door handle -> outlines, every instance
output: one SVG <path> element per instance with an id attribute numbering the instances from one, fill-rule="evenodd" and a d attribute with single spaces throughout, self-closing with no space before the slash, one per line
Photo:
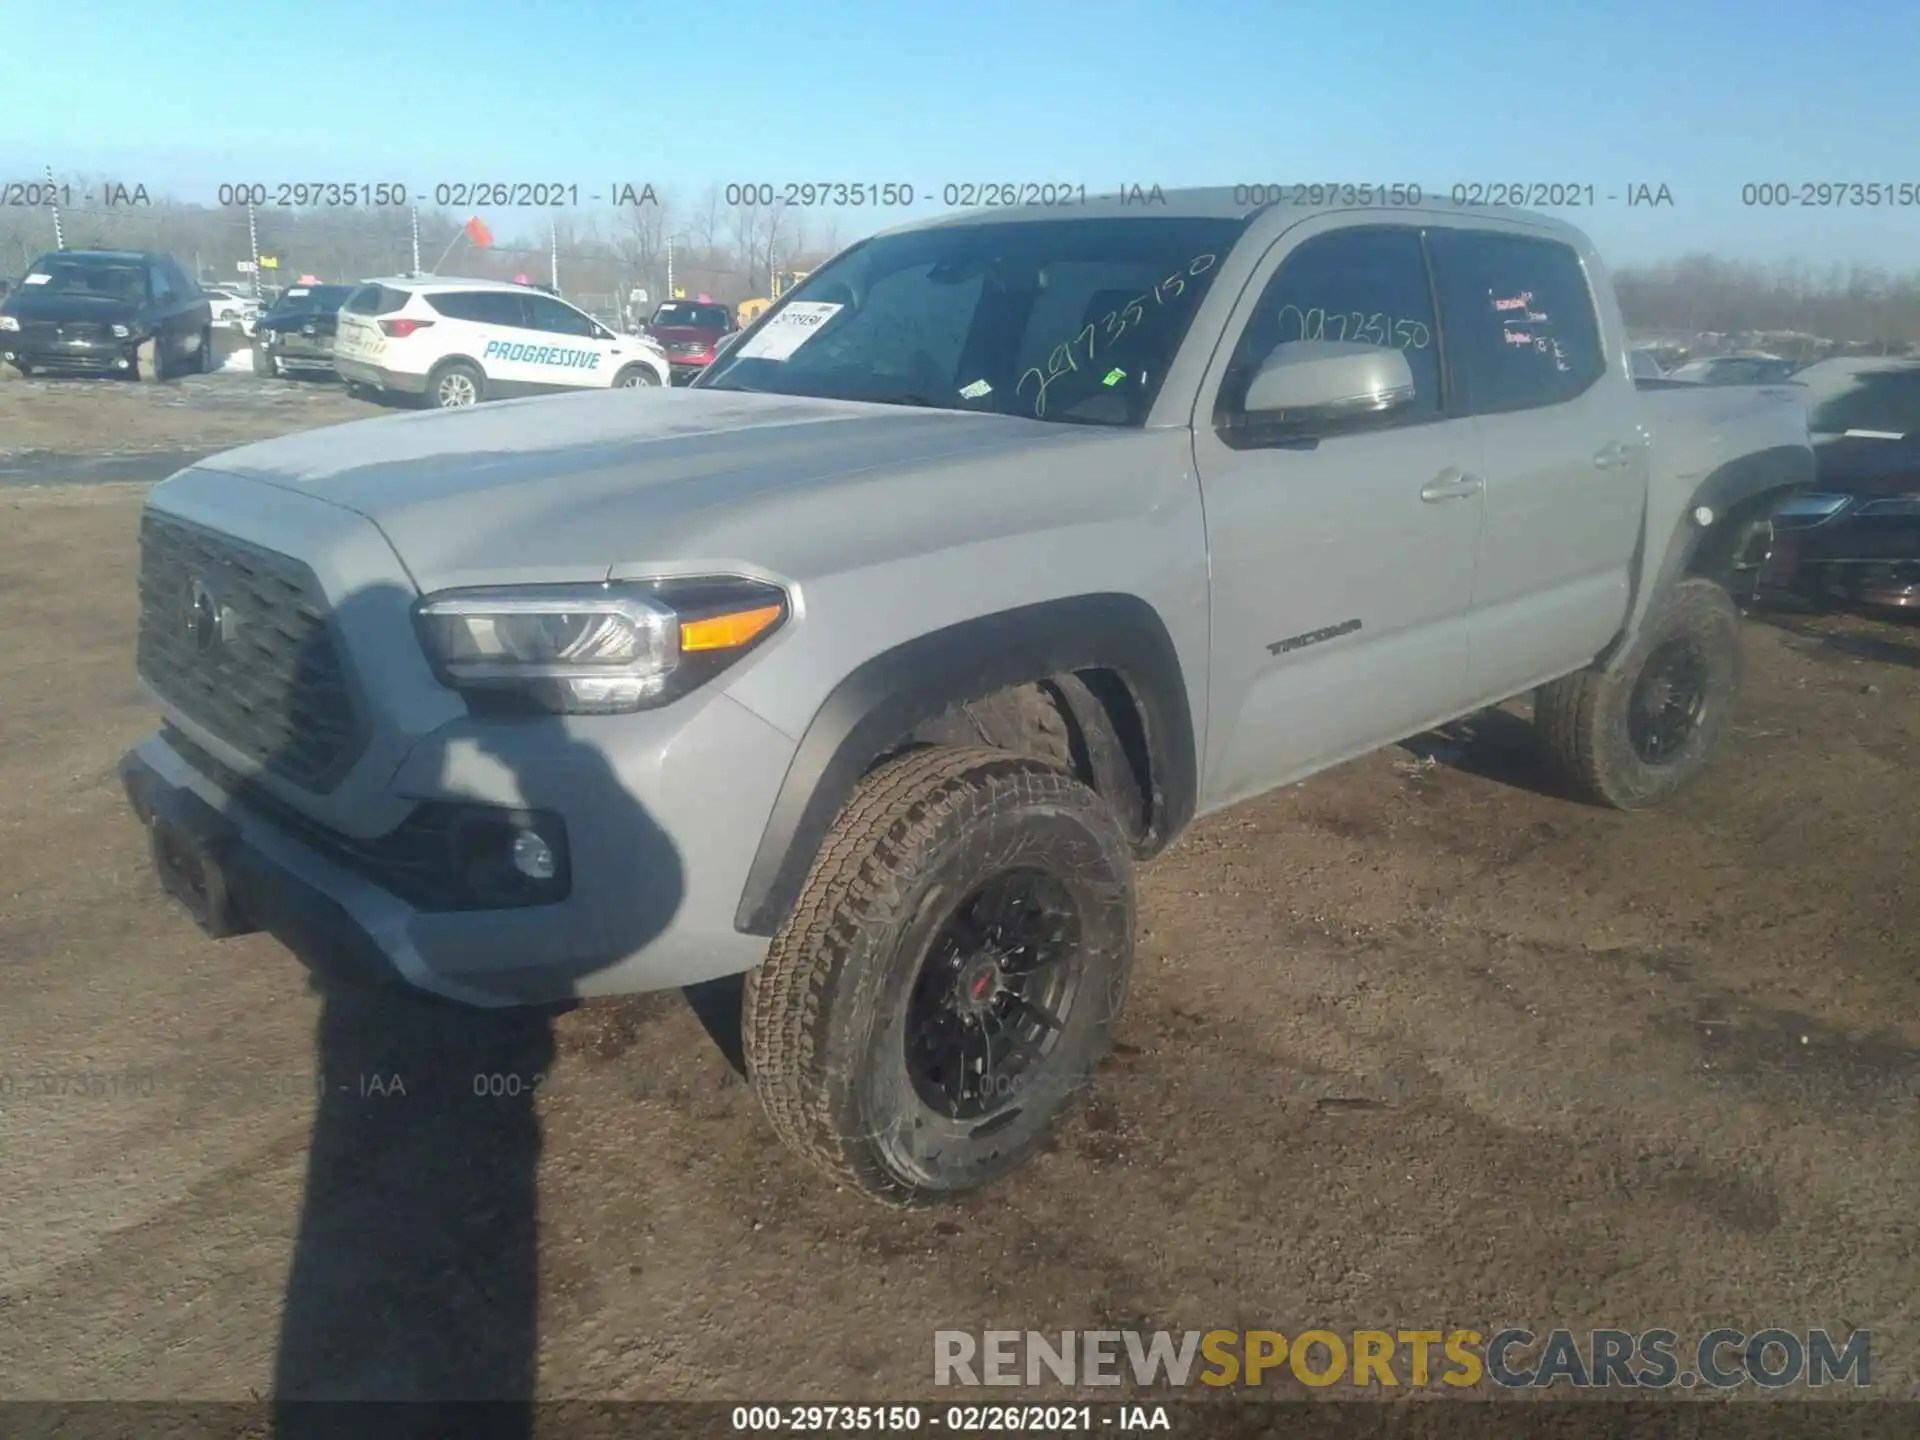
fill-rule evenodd
<path id="1" fill-rule="evenodd" d="M 1434 503 L 1476 495 L 1484 489 L 1484 479 L 1451 467 L 1444 470 L 1422 489 L 1420 496 L 1423 502 Z"/>
<path id="2" fill-rule="evenodd" d="M 1628 447 L 1621 442 L 1611 442 L 1593 455 L 1593 462 L 1596 468 L 1603 469 L 1612 468 L 1626 463 L 1630 455 Z"/>

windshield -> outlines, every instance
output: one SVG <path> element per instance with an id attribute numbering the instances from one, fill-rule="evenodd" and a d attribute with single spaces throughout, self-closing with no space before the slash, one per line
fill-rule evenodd
<path id="1" fill-rule="evenodd" d="M 310 287 L 294 287 L 287 290 L 273 303 L 270 314 L 311 311 L 334 311 L 339 309 L 354 292 L 355 287 L 343 285 L 322 285 Z"/>
<path id="2" fill-rule="evenodd" d="M 55 256 L 47 256 L 36 262 L 23 282 L 22 288 L 44 294 L 63 294 L 113 299 L 132 304 L 143 303 L 146 297 L 146 275 L 144 266 L 136 262 L 122 262 Z"/>
<path id="3" fill-rule="evenodd" d="M 882 236 L 852 248 L 784 297 L 698 381 L 697 386 L 972 410 L 1066 423 L 1140 426 L 1218 266 L 1246 227 L 1243 219 L 1153 217 L 1127 220 L 1054 220 L 953 225 Z"/>
<path id="4" fill-rule="evenodd" d="M 711 329 L 725 329 L 728 323 L 729 313 L 726 307 L 713 304 L 670 302 L 661 305 L 656 311 L 650 323 L 657 326 L 686 326 Z"/>

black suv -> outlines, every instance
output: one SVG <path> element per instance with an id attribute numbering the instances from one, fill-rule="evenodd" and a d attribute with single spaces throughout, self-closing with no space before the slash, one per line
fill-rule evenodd
<path id="1" fill-rule="evenodd" d="M 108 373 L 162 381 L 171 375 L 213 368 L 211 306 L 197 283 L 169 255 L 138 251 L 64 250 L 41 256 L 0 305 L 0 356 L 21 372 Z"/>
<path id="2" fill-rule="evenodd" d="M 255 323 L 252 357 L 254 374 L 270 378 L 294 374 L 333 374 L 333 350 L 338 312 L 358 287 L 352 284 L 315 284 L 289 287 Z"/>

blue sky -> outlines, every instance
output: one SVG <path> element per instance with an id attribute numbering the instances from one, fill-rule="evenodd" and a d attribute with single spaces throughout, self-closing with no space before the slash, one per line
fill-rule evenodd
<path id="1" fill-rule="evenodd" d="M 1920 269 L 1920 208 L 1756 209 L 1741 205 L 1742 183 L 1844 180 L 1920 187 L 1920 4 L 1913 0 L 1686 0 L 1524 4 L 1374 0 L 1362 6 L 1112 0 L 1108 3 L 727 3 L 684 7 L 581 0 L 278 4 L 89 2 L 14 6 L 0 41 L 9 62 L 0 119 L 0 178 L 103 171 L 210 202 L 220 181 L 400 181 L 417 191 L 457 180 L 554 180 L 598 191 L 609 181 L 646 181 L 687 198 L 716 181 L 900 181 L 935 195 L 948 181 L 1066 181 L 1099 188 L 1311 179 L 1419 183 L 1430 192 L 1481 180 L 1595 185 L 1598 208 L 1571 213 L 1617 262 L 1634 263 L 1705 248 L 1741 258 L 1857 261 Z M 1671 187 L 1673 206 L 1640 210 L 1603 198 L 1637 182 Z M 518 230 L 527 217 L 486 211 L 497 232 Z M 841 220 L 843 240 L 876 226 L 856 214 Z"/>

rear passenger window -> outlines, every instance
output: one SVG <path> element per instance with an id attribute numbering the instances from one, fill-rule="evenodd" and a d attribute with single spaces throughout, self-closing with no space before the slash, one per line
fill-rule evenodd
<path id="1" fill-rule="evenodd" d="M 1303 341 L 1332 341 L 1386 346 L 1402 351 L 1412 372 L 1417 393 L 1413 404 L 1394 413 L 1388 423 L 1401 424 L 1436 418 L 1442 411 L 1442 381 L 1434 306 L 1419 232 L 1408 229 L 1357 227 L 1334 231 L 1308 240 L 1285 258 L 1271 279 L 1238 343 L 1223 382 L 1217 412 L 1222 420 L 1242 413 L 1248 385 L 1264 360 L 1278 345 Z"/>
<path id="2" fill-rule="evenodd" d="M 523 297 L 516 294 L 498 291 L 433 293 L 426 297 L 428 305 L 437 312 L 449 318 L 487 325 L 524 328 Z"/>
<path id="3" fill-rule="evenodd" d="M 1592 386 L 1608 369 L 1590 288 L 1580 258 L 1572 248 L 1556 242 L 1490 233 L 1442 229 L 1430 233 L 1450 354 L 1464 375 L 1472 411 L 1485 415 L 1551 406 L 1573 400 Z"/>
<path id="4" fill-rule="evenodd" d="M 380 315 L 392 313 L 400 309 L 406 304 L 408 296 L 406 292 L 378 285 L 366 285 L 357 290 L 343 308 L 354 314 L 365 315 Z"/>

